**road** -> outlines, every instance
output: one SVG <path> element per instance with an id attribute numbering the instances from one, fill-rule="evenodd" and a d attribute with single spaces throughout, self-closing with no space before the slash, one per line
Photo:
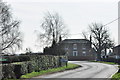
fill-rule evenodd
<path id="1" fill-rule="evenodd" d="M 118 69 L 116 65 L 112 65 L 100 63 L 94 62 L 80 61 L 71 61 L 68 63 L 72 63 L 77 64 L 82 66 L 82 67 L 72 70 L 61 72 L 56 73 L 52 74 L 46 75 L 35 77 L 36 79 L 39 78 L 39 79 L 42 78 L 111 78 L 112 75 L 116 73 Z"/>

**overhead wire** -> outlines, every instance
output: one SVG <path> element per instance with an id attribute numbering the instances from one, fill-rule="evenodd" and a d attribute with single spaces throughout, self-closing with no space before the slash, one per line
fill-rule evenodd
<path id="1" fill-rule="evenodd" d="M 120 19 L 120 17 L 117 18 L 103 25 L 104 26 L 106 26 Z M 78 35 L 82 33 L 77 33 L 75 34 L 68 34 L 71 35 Z"/>

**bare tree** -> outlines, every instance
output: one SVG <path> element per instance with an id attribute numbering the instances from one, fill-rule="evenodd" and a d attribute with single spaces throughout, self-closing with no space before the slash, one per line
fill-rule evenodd
<path id="1" fill-rule="evenodd" d="M 40 33 L 39 38 L 42 44 L 43 42 L 43 45 L 47 45 L 47 46 L 51 44 L 52 44 L 52 42 L 58 43 L 59 41 L 59 39 L 60 35 L 63 39 L 64 38 L 68 36 L 68 30 L 67 30 L 65 25 L 62 19 L 58 14 L 59 13 L 56 13 L 52 14 L 48 12 L 44 17 L 44 19 L 42 23 L 41 22 L 41 27 L 43 31 L 43 32 Z"/>
<path id="2" fill-rule="evenodd" d="M 0 2 L 0 50 L 1 54 L 3 52 L 9 52 L 13 51 L 11 52 L 15 51 L 15 50 L 20 48 L 22 40 L 21 39 L 21 34 L 19 30 L 19 24 L 20 22 L 16 20 L 15 21 L 12 17 L 12 15 L 10 11 L 9 5 L 8 5 L 5 3 L 1 1 Z"/>
<path id="3" fill-rule="evenodd" d="M 108 49 L 114 46 L 114 43 L 110 38 L 109 32 L 104 25 L 96 23 L 92 23 L 92 25 L 89 25 L 89 30 L 90 30 L 89 34 L 91 35 L 88 35 L 92 37 L 92 45 L 93 45 L 95 50 L 97 54 L 97 57 L 100 61 L 101 59 L 101 54 L 102 50 L 105 50 L 105 52 L 108 47 Z M 83 32 L 83 36 L 87 39 L 89 40 L 85 32 Z"/>
<path id="4" fill-rule="evenodd" d="M 89 40 L 89 36 L 90 36 L 87 32 L 83 31 L 85 32 L 82 32 L 82 36 L 86 39 Z"/>

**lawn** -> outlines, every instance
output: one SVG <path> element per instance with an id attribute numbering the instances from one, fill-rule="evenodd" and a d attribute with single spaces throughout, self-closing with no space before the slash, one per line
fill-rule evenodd
<path id="1" fill-rule="evenodd" d="M 68 66 L 67 67 L 65 66 L 51 69 L 45 70 L 43 70 L 39 72 L 35 72 L 29 73 L 25 75 L 22 75 L 21 78 L 30 78 L 42 75 L 47 74 L 58 72 L 64 71 L 67 70 L 76 69 L 74 68 L 82 67 L 80 65 L 68 63 Z"/>

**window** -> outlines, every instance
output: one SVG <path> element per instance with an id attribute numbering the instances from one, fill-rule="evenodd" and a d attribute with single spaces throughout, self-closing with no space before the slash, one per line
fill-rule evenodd
<path id="1" fill-rule="evenodd" d="M 73 50 L 77 50 L 77 44 L 73 44 Z"/>
<path id="2" fill-rule="evenodd" d="M 86 48 L 81 48 L 84 50 L 86 50 Z"/>
<path id="3" fill-rule="evenodd" d="M 78 52 L 77 51 L 73 51 L 73 56 L 78 56 Z"/>
<path id="4" fill-rule="evenodd" d="M 85 57 L 86 55 L 86 51 L 83 51 L 82 53 Z"/>

